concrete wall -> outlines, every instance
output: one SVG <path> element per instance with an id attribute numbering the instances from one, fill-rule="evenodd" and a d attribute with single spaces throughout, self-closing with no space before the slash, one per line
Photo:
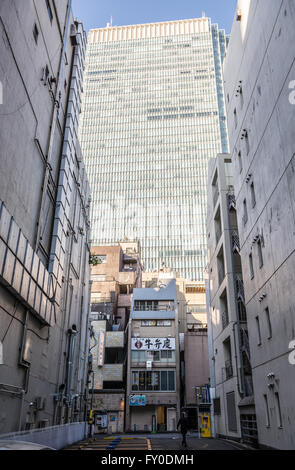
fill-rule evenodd
<path id="1" fill-rule="evenodd" d="M 295 76 L 295 55 L 293 46 L 295 39 L 295 11 L 294 2 L 287 0 L 240 0 L 239 4 L 242 14 L 242 21 L 234 23 L 224 68 L 225 86 L 230 144 L 233 160 L 235 193 L 237 202 L 238 224 L 241 237 L 241 253 L 247 310 L 259 439 L 260 445 L 281 449 L 295 449 L 295 414 L 291 392 L 295 386 L 294 366 L 289 361 L 289 343 L 295 338 L 294 279 L 295 263 L 294 240 L 295 225 L 294 212 L 294 171 L 295 157 L 294 130 L 295 108 L 291 99 L 291 86 Z M 248 221 L 243 220 L 243 200 L 247 201 Z M 261 241 L 263 264 L 259 262 L 257 239 Z M 273 335 L 269 334 L 266 313 L 268 307 Z M 255 187 L 256 205 L 251 202 L 251 183 Z M 253 257 L 254 277 L 250 274 L 249 254 Z M 278 418 L 278 406 L 275 397 L 279 397 L 281 412 L 281 424 Z M 259 319 L 262 341 L 258 341 L 257 318 Z M 269 424 L 266 419 L 265 396 L 268 400 Z M 238 155 L 241 151 L 242 166 L 240 170 Z M 248 150 L 246 144 L 245 129 L 248 135 Z M 233 119 L 235 109 L 237 118 Z M 240 91 L 242 85 L 242 98 Z"/>
<path id="2" fill-rule="evenodd" d="M 6 67 L 0 70 L 0 80 L 3 84 L 4 100 L 0 110 L 0 199 L 10 217 L 18 226 L 18 237 L 13 245 L 3 235 L 1 222 L 1 247 L 5 241 L 7 257 L 18 257 L 25 240 L 27 244 L 25 257 L 7 265 L 0 275 L 0 330 L 4 332 L 0 392 L 0 432 L 12 432 L 22 429 L 85 420 L 88 340 L 87 322 L 89 310 L 89 188 L 77 136 L 86 43 L 86 36 L 81 23 L 75 23 L 71 12 L 66 16 L 68 1 L 60 0 L 51 24 L 45 2 L 23 2 L 3 0 L 0 6 L 0 54 Z M 72 45 L 68 28 L 63 51 L 63 39 L 60 32 L 65 30 L 66 17 L 70 26 L 76 26 L 77 47 Z M 31 283 L 28 291 L 29 301 L 21 287 L 13 284 L 11 273 L 16 265 L 23 275 L 16 277 L 23 285 Z M 69 329 L 76 339 L 71 372 L 68 367 Z M 52 283 L 53 292 L 46 296 L 40 273 Z M 35 23 L 39 33 L 37 43 L 32 35 Z M 30 267 L 26 263 L 29 251 L 34 259 Z M 43 314 L 51 303 L 51 319 Z M 44 68 L 48 67 L 48 78 L 44 79 Z"/>
<path id="3" fill-rule="evenodd" d="M 196 404 L 196 396 L 194 387 L 208 384 L 210 375 L 209 370 L 208 343 L 208 338 L 206 333 L 186 333 L 184 337 L 184 347 L 185 369 L 185 400 L 186 404 Z"/>
<path id="4" fill-rule="evenodd" d="M 55 426 L 42 429 L 38 429 L 27 432 L 11 433 L 3 435 L 0 435 L 0 440 L 14 440 L 18 441 L 31 442 L 49 447 L 56 450 L 62 449 L 74 443 L 82 440 L 87 437 L 88 429 L 88 422 L 78 422 L 59 426 Z"/>

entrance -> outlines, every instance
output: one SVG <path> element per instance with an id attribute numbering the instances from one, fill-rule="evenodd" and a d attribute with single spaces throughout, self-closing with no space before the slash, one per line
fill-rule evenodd
<path id="1" fill-rule="evenodd" d="M 117 433 L 118 431 L 118 413 L 114 412 L 115 413 L 109 413 L 108 416 L 108 432 L 111 433 Z"/>
<path id="2" fill-rule="evenodd" d="M 176 431 L 176 409 L 174 408 L 167 408 L 167 431 Z"/>
<path id="3" fill-rule="evenodd" d="M 166 415 L 165 410 L 166 412 L 165 406 L 161 406 L 163 405 L 157 407 L 157 431 L 159 432 L 166 431 Z"/>

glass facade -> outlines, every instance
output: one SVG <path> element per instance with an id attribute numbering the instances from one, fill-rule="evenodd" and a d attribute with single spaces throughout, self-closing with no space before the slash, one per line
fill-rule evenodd
<path id="1" fill-rule="evenodd" d="M 86 61 L 86 75 L 80 132 L 80 140 L 92 193 L 91 213 L 93 245 L 111 244 L 124 238 L 139 239 L 142 247 L 142 260 L 146 270 L 159 269 L 164 263 L 183 277 L 193 280 L 203 280 L 204 269 L 207 263 L 206 222 L 206 206 L 207 166 L 209 158 L 215 158 L 217 153 L 228 152 L 228 145 L 223 87 L 222 64 L 227 42 L 225 32 L 220 30 L 207 19 L 202 18 L 202 32 L 192 32 L 179 21 L 171 34 L 171 28 L 162 29 L 160 34 L 138 33 L 135 39 L 127 32 L 124 39 L 108 40 L 100 29 L 90 33 Z M 108 35 L 117 28 L 109 28 Z M 153 32 L 155 25 L 148 25 Z"/>

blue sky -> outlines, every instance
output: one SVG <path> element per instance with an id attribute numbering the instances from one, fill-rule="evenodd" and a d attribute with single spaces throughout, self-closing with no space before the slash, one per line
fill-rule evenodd
<path id="1" fill-rule="evenodd" d="M 82 20 L 86 31 L 92 28 L 105 27 L 110 20 L 110 16 L 113 15 L 113 25 L 125 25 L 184 19 L 201 17 L 203 10 L 213 23 L 218 23 L 220 28 L 225 29 L 227 33 L 230 33 L 236 6 L 237 0 L 73 0 L 73 8 L 74 16 Z"/>

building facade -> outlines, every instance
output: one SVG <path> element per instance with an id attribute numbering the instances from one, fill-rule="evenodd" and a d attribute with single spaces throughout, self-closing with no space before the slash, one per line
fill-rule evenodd
<path id="1" fill-rule="evenodd" d="M 146 288 L 157 288 L 166 284 L 172 279 L 176 280 L 178 319 L 179 347 L 180 375 L 180 407 L 185 410 L 188 418 L 190 429 L 199 431 L 201 427 L 205 422 L 208 416 L 207 426 L 203 426 L 202 432 L 211 434 L 210 417 L 210 410 L 211 406 L 208 393 L 204 393 L 201 398 L 201 391 L 209 389 L 209 367 L 206 305 L 205 286 L 203 282 L 197 281 L 188 281 L 179 277 L 168 268 L 164 267 L 159 271 L 155 272 L 143 272 L 142 277 L 142 286 Z"/>
<path id="2" fill-rule="evenodd" d="M 227 39 L 224 33 L 206 17 L 197 19 L 97 29 L 90 31 L 87 52 L 87 71 L 80 129 L 80 137 L 87 167 L 93 198 L 91 217 L 93 244 L 110 244 L 126 236 L 140 239 L 142 246 L 142 259 L 146 270 L 159 270 L 163 262 L 178 272 L 180 277 L 195 280 L 203 280 L 203 273 L 206 263 L 206 233 L 205 224 L 207 167 L 209 158 L 222 151 L 227 152 L 228 148 L 222 73 L 222 62 L 225 54 Z"/>
<path id="3" fill-rule="evenodd" d="M 241 0 L 239 4 L 225 63 L 225 90 L 228 113 L 229 136 L 233 165 L 234 182 L 246 305 L 259 442 L 261 446 L 279 449 L 295 449 L 295 415 L 293 393 L 295 385 L 294 367 L 291 355 L 295 337 L 294 282 L 295 258 L 294 245 L 294 120 L 295 116 L 294 95 L 295 67 L 294 63 L 295 19 L 294 3 L 287 0 L 266 2 L 262 0 L 253 1 Z"/>
<path id="4" fill-rule="evenodd" d="M 70 1 L 60 1 L 56 9 L 53 2 L 30 2 L 2 1 L 0 7 L 0 52 L 2 65 L 0 79 L 3 86 L 3 102 L 0 106 L 0 300 L 0 347 L 2 351 L 0 369 L 0 434 L 84 421 L 87 410 L 87 388 L 88 324 L 90 290 L 89 247 L 89 188 L 77 135 L 86 45 L 86 37 L 81 23 L 73 19 Z"/>
<path id="5" fill-rule="evenodd" d="M 176 431 L 177 421 L 180 416 L 180 371 L 179 348 L 177 294 L 175 278 L 156 288 L 146 288 L 134 289 L 131 311 L 128 328 L 128 358 L 126 404 L 126 431 L 145 431 L 149 432 Z"/>
<path id="6" fill-rule="evenodd" d="M 240 240 L 237 222 L 236 203 L 233 188 L 232 165 L 230 154 L 220 154 L 217 158 L 209 161 L 207 226 L 208 248 L 208 265 L 207 269 L 208 281 L 208 317 L 210 350 L 212 395 L 214 404 L 212 416 L 214 423 L 214 433 L 219 437 L 242 440 L 251 444 L 257 444 L 257 431 L 248 330 L 240 252 Z"/>
<path id="7" fill-rule="evenodd" d="M 95 433 L 115 433 L 124 431 L 125 415 L 125 398 L 126 386 L 127 342 L 128 338 L 126 328 L 129 321 L 133 289 L 141 287 L 142 268 L 140 258 L 140 245 L 138 241 L 130 241 L 126 239 L 113 246 L 91 247 L 91 261 L 92 265 L 91 274 L 92 285 L 91 296 L 91 306 L 90 371 L 89 410 L 92 410 Z"/>

